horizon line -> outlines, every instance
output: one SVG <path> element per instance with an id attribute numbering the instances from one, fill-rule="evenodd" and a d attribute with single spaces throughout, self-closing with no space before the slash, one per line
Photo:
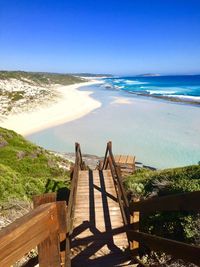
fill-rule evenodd
<path id="1" fill-rule="evenodd" d="M 166 76 L 196 76 L 200 75 L 200 70 L 199 72 L 187 73 L 167 73 L 151 72 L 139 73 L 135 74 L 131 73 L 123 74 L 117 73 L 93 72 L 87 72 L 89 71 L 83 72 L 61 72 L 53 71 L 35 70 L 9 69 L 0 69 L 0 72 L 18 72 L 37 73 L 45 73 L 54 74 L 73 75 L 87 75 L 85 74 L 92 75 L 90 74 L 96 75 L 100 75 L 115 76 L 126 77 L 143 76 L 147 75 L 147 78 L 149 74 L 149 77 L 155 76 L 153 77 Z"/>

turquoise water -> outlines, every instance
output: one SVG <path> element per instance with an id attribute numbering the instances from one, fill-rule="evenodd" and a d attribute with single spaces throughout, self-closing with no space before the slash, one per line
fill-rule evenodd
<path id="1" fill-rule="evenodd" d="M 104 85 L 89 87 L 84 87 L 79 90 L 85 90 L 92 89 L 94 92 L 92 97 L 102 102 L 102 107 L 94 111 L 80 119 L 30 135 L 28 139 L 40 145 L 52 150 L 64 152 L 74 152 L 74 143 L 77 141 L 81 143 L 83 153 L 87 153 L 99 155 L 104 155 L 107 140 L 112 140 L 114 153 L 135 154 L 137 160 L 145 164 L 159 168 L 163 168 L 181 166 L 196 164 L 200 159 L 200 107 L 180 104 L 134 95 L 120 90 L 107 90 Z M 121 98 L 126 100 L 124 105 L 120 103 Z"/>
<path id="2" fill-rule="evenodd" d="M 105 80 L 107 87 L 124 91 L 134 94 L 141 95 L 139 94 L 154 96 L 176 97 L 182 99 L 187 99 L 192 101 L 196 101 L 200 102 L 200 75 L 190 75 L 186 76 L 166 76 L 144 77 L 130 77 L 110 78 Z"/>

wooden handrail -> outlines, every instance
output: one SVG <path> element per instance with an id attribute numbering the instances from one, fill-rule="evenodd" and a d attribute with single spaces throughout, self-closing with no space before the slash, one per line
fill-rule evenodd
<path id="1" fill-rule="evenodd" d="M 129 210 L 129 205 L 127 197 L 123 186 L 121 174 L 120 170 L 115 161 L 112 150 L 112 143 L 110 140 L 107 144 L 105 155 L 102 167 L 101 169 L 107 169 L 109 165 L 110 168 L 117 194 L 123 218 L 125 224 L 128 224 L 129 222 L 130 215 Z"/>
<path id="2" fill-rule="evenodd" d="M 130 225 L 130 229 L 128 232 L 130 242 L 134 242 L 136 244 L 132 248 L 133 252 L 138 249 L 139 245 L 138 241 L 145 246 L 149 246 L 153 250 L 166 252 L 176 257 L 200 265 L 200 247 L 191 245 L 181 242 L 160 237 L 155 235 L 144 233 L 139 231 L 139 219 L 135 227 L 134 224 Z M 130 203 L 130 213 L 133 217 L 140 214 L 146 215 L 153 212 L 168 211 L 193 211 L 200 212 L 200 190 L 195 192 L 184 193 L 148 199 Z M 134 230 L 137 229 L 137 231 Z"/>
<path id="3" fill-rule="evenodd" d="M 152 250 L 165 252 L 177 258 L 181 258 L 181 259 L 197 264 L 199 267 L 200 263 L 200 247 L 173 240 L 168 239 L 149 234 L 141 232 L 131 230 L 130 229 L 129 234 L 130 241 L 136 240 L 145 246 L 149 246 Z"/>
<path id="4" fill-rule="evenodd" d="M 74 217 L 75 205 L 75 201 L 76 197 L 77 189 L 78 182 L 79 170 L 83 170 L 85 165 L 84 164 L 82 157 L 82 155 L 80 145 L 79 143 L 75 143 L 75 162 L 73 170 L 73 174 L 72 179 L 70 193 L 68 204 L 67 217 L 67 227 L 66 246 L 66 252 L 65 265 L 67 266 L 71 266 L 70 251 L 70 236 L 72 229 L 73 221 Z"/>
<path id="5" fill-rule="evenodd" d="M 0 233 L 0 266 L 8 267 L 13 264 L 27 253 L 49 237 L 56 236 L 60 233 L 66 232 L 66 228 L 61 227 L 63 218 L 59 215 L 64 213 L 57 212 L 62 209 L 66 210 L 66 202 L 61 202 L 45 204 L 38 207 L 1 230 Z M 54 253 L 51 258 L 53 260 L 52 265 L 47 265 L 49 266 L 60 267 L 61 265 L 59 252 L 60 252 L 59 242 L 55 242 L 52 246 L 54 246 L 53 253 Z M 65 214 L 64 219 L 66 219 Z"/>
<path id="6" fill-rule="evenodd" d="M 77 143 L 75 143 L 75 162 L 73 170 L 73 174 L 71 186 L 69 199 L 68 204 L 68 209 L 67 216 L 68 220 L 67 225 L 67 232 L 71 232 L 73 220 L 75 207 L 75 201 L 77 189 L 78 179 L 79 170 L 81 170 L 84 168 L 84 164 L 82 158 L 81 149 L 79 144 Z"/>
<path id="7" fill-rule="evenodd" d="M 191 192 L 172 195 L 160 197 L 157 197 L 139 201 L 140 202 L 134 202 L 130 203 L 130 213 L 132 213 L 135 211 L 140 211 L 144 213 L 156 212 L 161 211 L 200 211 L 200 200 L 199 202 L 200 196 L 200 191 L 194 191 L 196 192 Z"/>
<path id="8" fill-rule="evenodd" d="M 103 163 L 102 168 L 102 169 L 106 169 L 107 168 L 106 164 L 107 166 L 107 159 L 109 151 L 110 150 L 112 150 L 112 144 L 110 140 L 107 144 L 107 145 L 106 149 Z"/>

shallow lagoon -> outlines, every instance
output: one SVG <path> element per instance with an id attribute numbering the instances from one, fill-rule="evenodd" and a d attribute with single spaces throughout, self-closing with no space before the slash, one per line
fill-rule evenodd
<path id="1" fill-rule="evenodd" d="M 37 133 L 28 136 L 28 139 L 48 149 L 63 152 L 74 152 L 74 144 L 77 140 L 81 145 L 83 153 L 100 155 L 104 155 L 107 140 L 113 140 L 113 153 L 136 154 L 137 161 L 143 162 L 144 164 L 160 168 L 183 166 L 197 163 L 200 159 L 200 107 L 174 103 L 160 100 L 136 96 L 133 96 L 125 92 L 105 89 L 102 85 L 100 86 L 84 87 L 79 90 L 85 90 L 92 89 L 95 93 L 91 96 L 103 103 L 102 107 L 94 111 L 82 118 L 62 125 L 47 129 Z"/>

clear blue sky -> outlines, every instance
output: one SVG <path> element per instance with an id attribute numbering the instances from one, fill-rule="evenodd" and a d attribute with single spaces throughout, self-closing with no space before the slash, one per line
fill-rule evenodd
<path id="1" fill-rule="evenodd" d="M 0 69 L 61 72 L 81 72 L 127 74 L 135 74 L 153 72 L 166 74 L 187 73 L 200 73 L 200 0 L 73 0 L 0 0 Z"/>

